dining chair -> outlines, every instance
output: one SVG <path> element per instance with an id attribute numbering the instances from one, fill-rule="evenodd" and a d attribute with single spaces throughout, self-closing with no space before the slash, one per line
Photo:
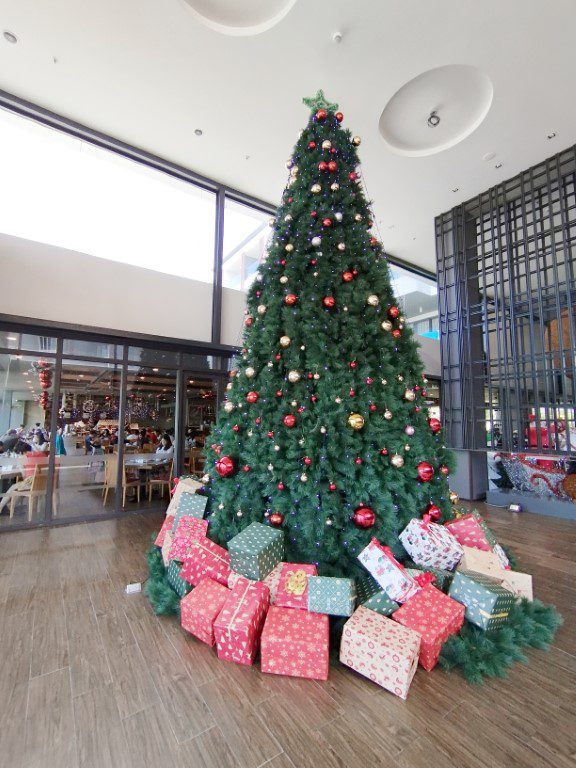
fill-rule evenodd
<path id="1" fill-rule="evenodd" d="M 169 493 L 172 486 L 174 462 L 172 458 L 169 463 L 169 472 L 156 477 L 150 477 L 148 481 L 148 500 L 151 501 L 154 487 L 158 487 L 162 498 L 164 498 L 164 490 L 166 487 Z"/>
<path id="2" fill-rule="evenodd" d="M 189 474 L 199 476 L 203 473 L 204 461 L 203 452 L 201 448 L 194 447 L 189 450 Z"/>
<path id="3" fill-rule="evenodd" d="M 12 518 L 14 514 L 16 502 L 19 498 L 26 498 L 28 501 L 28 521 L 31 522 L 37 499 L 46 495 L 47 490 L 48 472 L 48 465 L 36 465 L 30 486 L 22 489 L 14 489 L 11 493 L 9 517 Z M 57 515 L 56 502 L 56 497 L 54 493 L 53 500 L 53 514 Z"/>

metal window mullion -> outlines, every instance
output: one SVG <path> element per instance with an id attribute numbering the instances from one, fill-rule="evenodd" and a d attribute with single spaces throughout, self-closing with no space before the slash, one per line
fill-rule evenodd
<path id="1" fill-rule="evenodd" d="M 116 483 L 114 511 L 116 515 L 120 514 L 123 510 L 122 505 L 122 499 L 124 472 L 124 458 L 125 454 L 124 435 L 124 428 L 126 412 L 127 391 L 128 357 L 128 345 L 125 345 L 123 351 L 123 357 L 120 380 L 119 408 L 118 419 L 118 457 Z"/>
<path id="2" fill-rule="evenodd" d="M 48 474 L 46 487 L 46 491 L 44 515 L 44 523 L 48 524 L 52 521 L 53 503 L 53 494 L 56 487 L 55 479 L 56 467 L 56 435 L 58 427 L 58 411 L 57 402 L 60 396 L 60 386 L 62 366 L 62 351 L 63 343 L 62 339 L 57 339 L 56 344 L 56 358 L 53 384 L 52 405 L 50 423 L 50 450 L 48 460 Z"/>

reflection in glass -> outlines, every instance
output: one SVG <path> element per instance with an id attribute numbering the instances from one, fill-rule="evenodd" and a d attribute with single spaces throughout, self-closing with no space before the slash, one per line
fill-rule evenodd
<path id="1" fill-rule="evenodd" d="M 410 272 L 394 264 L 390 264 L 390 274 L 393 288 L 407 323 L 413 328 L 414 334 L 439 340 L 438 304 L 437 297 L 437 285 L 435 281 Z"/>
<path id="2" fill-rule="evenodd" d="M 185 474 L 191 474 L 200 477 L 203 473 L 204 465 L 203 448 L 216 420 L 217 402 L 217 388 L 216 383 L 210 379 L 199 378 L 189 374 L 186 378 L 185 425 L 183 445 L 184 468 Z"/>
<path id="3" fill-rule="evenodd" d="M 242 290 L 247 290 L 254 279 L 258 266 L 265 258 L 267 244 L 271 230 L 269 222 L 271 215 L 227 198 L 225 204 L 223 263 L 222 283 L 224 287 Z"/>

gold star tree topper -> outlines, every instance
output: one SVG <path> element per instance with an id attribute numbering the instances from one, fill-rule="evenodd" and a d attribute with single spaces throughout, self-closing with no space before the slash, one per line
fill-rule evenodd
<path id="1" fill-rule="evenodd" d="M 303 98 L 303 103 L 313 111 L 317 111 L 320 109 L 324 109 L 329 112 L 335 112 L 338 108 L 338 104 L 329 102 L 325 97 L 322 89 L 319 89 L 314 97 Z"/>

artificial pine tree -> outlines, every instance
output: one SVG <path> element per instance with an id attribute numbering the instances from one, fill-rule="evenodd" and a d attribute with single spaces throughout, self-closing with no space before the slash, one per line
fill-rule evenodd
<path id="1" fill-rule="evenodd" d="M 207 488 L 210 498 L 210 536 L 223 545 L 253 521 L 284 528 L 287 556 L 293 562 L 315 562 L 321 574 L 353 575 L 362 571 L 356 557 L 374 536 L 400 554 L 404 553 L 397 537 L 409 520 L 428 511 L 439 515 L 450 511 L 447 477 L 452 458 L 442 443 L 439 421 L 427 418 L 426 383 L 413 334 L 405 324 L 391 287 L 389 272 L 382 246 L 372 231 L 371 213 L 361 185 L 357 152 L 360 139 L 341 127 L 343 115 L 319 93 L 304 103 L 313 111 L 288 163 L 289 177 L 274 223 L 267 256 L 249 292 L 242 353 L 228 385 L 227 397 L 207 455 Z"/>

